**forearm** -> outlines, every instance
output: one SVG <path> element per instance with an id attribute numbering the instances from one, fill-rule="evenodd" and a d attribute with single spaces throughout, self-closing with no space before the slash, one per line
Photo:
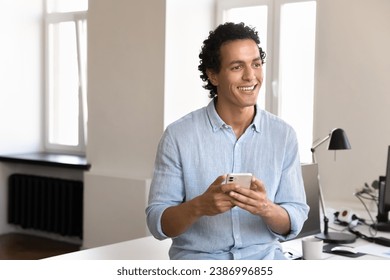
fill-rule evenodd
<path id="1" fill-rule="evenodd" d="M 291 229 L 291 223 L 288 212 L 282 207 L 276 204 L 269 202 L 266 207 L 266 211 L 263 212 L 262 217 L 262 218 L 272 231 L 281 235 L 286 235 L 290 233 Z"/>
<path id="2" fill-rule="evenodd" d="M 200 215 L 195 204 L 197 202 L 193 200 L 191 201 L 185 202 L 178 205 L 167 208 L 164 212 L 161 219 L 161 223 L 162 229 L 165 235 L 169 237 L 175 237 L 181 234 L 186 231 L 189 227 L 199 219 Z"/>

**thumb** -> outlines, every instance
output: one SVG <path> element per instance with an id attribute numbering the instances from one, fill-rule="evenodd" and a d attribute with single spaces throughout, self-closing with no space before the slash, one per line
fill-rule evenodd
<path id="1" fill-rule="evenodd" d="M 218 177 L 217 177 L 214 182 L 210 185 L 211 186 L 209 187 L 213 189 L 220 188 L 221 185 L 225 183 L 226 179 L 226 176 L 228 175 L 222 175 Z"/>
<path id="2" fill-rule="evenodd" d="M 260 181 L 262 180 L 257 179 L 253 179 L 252 181 L 251 188 L 252 190 L 261 192 L 266 193 L 266 188 L 264 182 Z"/>
<path id="3" fill-rule="evenodd" d="M 212 185 L 216 185 L 218 186 L 225 183 L 227 175 L 225 174 L 226 175 L 222 175 L 216 178 L 216 179 L 212 184 Z"/>

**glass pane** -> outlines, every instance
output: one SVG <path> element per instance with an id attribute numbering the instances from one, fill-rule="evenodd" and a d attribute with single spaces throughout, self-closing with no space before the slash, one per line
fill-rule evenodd
<path id="1" fill-rule="evenodd" d="M 51 24 L 49 27 L 49 53 L 50 57 L 49 74 L 49 142 L 55 144 L 69 145 L 74 146 L 78 145 L 79 105 L 78 93 L 79 87 L 79 83 L 77 59 L 76 31 L 74 22 L 65 22 L 57 24 Z"/>
<path id="2" fill-rule="evenodd" d="M 258 32 L 260 38 L 261 44 L 262 49 L 266 52 L 267 40 L 267 23 L 268 7 L 263 5 L 258 5 L 260 6 L 255 6 L 235 8 L 230 9 L 225 12 L 224 17 L 224 22 L 233 22 L 237 23 L 244 22 L 246 25 L 254 27 Z M 266 76 L 266 63 L 263 68 L 264 74 L 264 81 L 259 93 L 258 104 L 263 110 L 265 108 Z"/>
<path id="3" fill-rule="evenodd" d="M 313 120 L 314 75 L 315 41 L 316 2 L 311 1 L 309 2 L 291 3 L 283 5 L 281 11 L 280 55 L 279 74 L 279 92 L 280 108 L 279 112 L 280 116 L 292 125 L 297 133 L 300 146 L 301 162 L 311 162 L 311 154 L 310 149 L 312 144 Z"/>
<path id="4" fill-rule="evenodd" d="M 88 0 L 46 0 L 47 4 L 47 8 L 46 8 L 48 13 L 61 12 L 66 12 L 83 11 L 87 11 L 88 9 Z"/>

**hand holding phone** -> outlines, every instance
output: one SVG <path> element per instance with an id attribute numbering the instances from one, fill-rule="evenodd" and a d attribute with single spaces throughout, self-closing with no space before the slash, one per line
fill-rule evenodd
<path id="1" fill-rule="evenodd" d="M 253 177 L 251 173 L 231 173 L 227 175 L 225 183 L 227 184 L 230 183 L 234 183 L 240 185 L 241 187 L 250 188 L 251 182 Z"/>

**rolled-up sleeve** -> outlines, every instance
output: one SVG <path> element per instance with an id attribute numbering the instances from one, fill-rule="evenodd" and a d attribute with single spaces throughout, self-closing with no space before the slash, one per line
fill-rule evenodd
<path id="1" fill-rule="evenodd" d="M 283 164 L 282 173 L 277 194 L 276 193 L 275 202 L 285 209 L 290 217 L 291 229 L 289 234 L 285 236 L 277 235 L 282 240 L 287 240 L 293 238 L 299 234 L 308 216 L 309 207 L 306 203 L 306 196 L 302 176 L 302 171 L 300 161 L 297 141 L 295 132 L 291 129 L 286 141 L 286 147 L 287 147 Z"/>
<path id="2" fill-rule="evenodd" d="M 161 218 L 163 213 L 168 207 L 179 204 L 183 201 L 184 193 L 184 189 L 182 179 L 181 169 L 179 165 L 178 154 L 172 139 L 169 134 L 168 128 L 163 135 L 158 146 L 155 163 L 154 173 L 150 188 L 148 205 L 146 209 L 147 225 L 152 235 L 157 239 L 161 240 L 167 238 L 162 229 L 161 222 Z"/>

